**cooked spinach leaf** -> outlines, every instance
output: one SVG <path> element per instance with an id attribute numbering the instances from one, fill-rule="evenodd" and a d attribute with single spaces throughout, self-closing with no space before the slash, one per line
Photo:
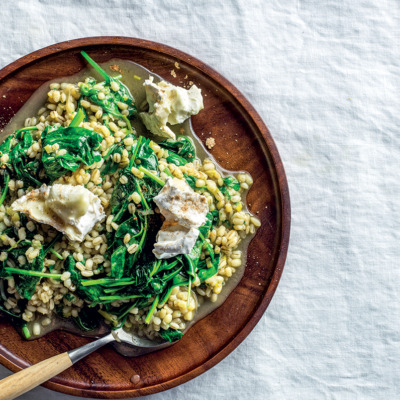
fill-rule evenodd
<path id="1" fill-rule="evenodd" d="M 0 174 L 0 176 L 2 179 L 2 186 L 1 184 L 2 190 L 0 200 L 0 206 L 2 205 L 5 199 L 8 192 L 8 185 L 10 180 L 10 176 L 7 170 L 3 170 L 3 173 Z"/>
<path id="2" fill-rule="evenodd" d="M 28 150 L 34 142 L 31 131 L 23 131 L 23 137 L 19 136 L 20 140 L 12 149 L 9 154 L 10 161 L 13 174 L 18 179 L 23 181 L 26 187 L 30 185 L 39 186 L 41 185 L 41 183 L 38 176 L 40 164 L 38 160 L 33 160 L 27 156 Z"/>
<path id="3" fill-rule="evenodd" d="M 212 214 L 208 212 L 206 222 L 199 228 L 200 234 L 196 241 L 194 246 L 188 255 L 185 255 L 185 257 L 188 261 L 188 274 L 193 277 L 192 271 L 193 267 L 196 268 L 200 258 L 202 248 L 205 243 L 205 240 L 208 236 L 211 228 L 212 222 Z"/>
<path id="4" fill-rule="evenodd" d="M 228 176 L 228 177 L 223 178 L 223 181 L 226 186 L 235 189 L 237 192 L 240 188 L 240 184 L 236 178 L 232 176 Z"/>
<path id="5" fill-rule="evenodd" d="M 96 303 L 103 294 L 103 289 L 99 286 L 87 286 L 89 287 L 83 285 L 84 280 L 81 275 L 76 268 L 76 263 L 72 255 L 69 255 L 64 262 L 64 269 L 69 272 L 70 272 L 71 276 L 70 278 L 72 282 L 76 287 L 76 291 L 78 295 L 84 298 Z"/>
<path id="6" fill-rule="evenodd" d="M 163 141 L 159 143 L 159 146 L 172 152 L 184 159 L 188 162 L 192 162 L 195 158 L 196 155 L 194 146 L 190 139 L 185 136 L 181 136 L 175 141 Z"/>
<path id="7" fill-rule="evenodd" d="M 114 222 L 119 222 L 127 209 L 130 201 L 129 199 L 130 195 L 134 193 L 137 187 L 137 179 L 128 168 L 126 168 L 120 171 L 120 176 L 125 176 L 128 180 L 127 184 L 122 184 L 120 180 L 118 180 L 114 188 L 110 201 L 111 211 L 114 216 Z"/>
<path id="8" fill-rule="evenodd" d="M 167 330 L 165 330 L 161 329 L 159 332 L 160 335 L 166 340 L 171 343 L 181 339 L 183 337 L 183 333 L 181 331 L 172 329 L 171 328 Z"/>
<path id="9" fill-rule="evenodd" d="M 118 79 L 107 74 L 105 70 L 98 65 L 86 52 L 82 51 L 81 54 L 88 62 L 102 77 L 105 81 L 102 85 L 105 87 L 101 90 L 106 94 L 104 99 L 99 98 L 98 94 L 100 90 L 92 87 L 97 83 L 93 80 L 80 86 L 83 94 L 89 97 L 91 101 L 100 106 L 109 113 L 117 117 L 126 117 L 122 115 L 118 106 L 118 102 L 126 104 L 128 113 L 128 117 L 132 117 L 137 114 L 137 110 L 134 99 L 128 88 Z"/>
<path id="10" fill-rule="evenodd" d="M 150 140 L 146 139 L 147 140 L 139 140 L 136 148 L 134 154 L 135 163 L 141 165 L 145 168 L 149 170 L 154 171 L 157 175 L 159 170 L 158 165 L 158 160 L 157 156 L 151 147 L 149 146 Z"/>
<path id="11" fill-rule="evenodd" d="M 182 273 L 179 273 L 173 277 L 172 281 L 169 282 L 167 286 L 160 299 L 160 304 L 165 304 L 168 300 L 174 287 L 181 286 L 186 286 L 189 284 L 189 280 L 187 276 Z"/>
<path id="12" fill-rule="evenodd" d="M 42 148 L 43 146 L 42 159 L 43 165 L 47 176 L 53 181 L 62 176 L 67 172 L 77 170 L 81 164 L 90 165 L 101 160 L 101 156 L 98 150 L 102 137 L 96 132 L 80 127 L 69 127 L 65 128 L 61 127 L 55 129 L 51 127 L 47 127 L 42 134 Z M 46 150 L 57 144 L 59 149 L 55 152 L 51 150 Z M 59 154 L 61 149 L 66 151 Z"/>
<path id="13" fill-rule="evenodd" d="M 141 221 L 138 217 L 134 216 L 133 216 L 121 224 L 119 226 L 116 232 L 115 233 L 115 237 L 118 238 L 124 238 L 126 234 L 130 235 L 131 239 L 136 237 L 140 235 L 143 231 L 143 225 L 139 222 Z"/>
<path id="14" fill-rule="evenodd" d="M 120 246 L 112 253 L 110 261 L 111 263 L 111 276 L 114 278 L 118 279 L 122 278 L 123 274 L 124 274 L 125 258 L 127 252 L 127 248 L 124 244 Z"/>
<path id="15" fill-rule="evenodd" d="M 214 210 L 211 212 L 212 218 L 212 225 L 213 227 L 219 224 L 219 212 L 218 210 Z"/>
<path id="16" fill-rule="evenodd" d="M 176 164 L 174 165 L 181 166 L 187 164 L 188 161 L 186 159 L 171 151 L 168 151 L 168 155 L 166 159 L 169 163 Z"/>
<path id="17" fill-rule="evenodd" d="M 106 156 L 104 157 L 105 161 L 101 171 L 101 176 L 110 175 L 116 172 L 119 168 L 119 163 L 114 161 L 114 155 L 117 154 L 122 155 L 125 146 L 123 141 L 119 142 L 120 143 L 115 143 L 110 147 Z M 130 138 L 134 139 L 135 135 L 131 133 L 126 136 L 125 139 Z M 135 144 L 130 151 L 131 155 L 135 148 Z"/>
<path id="18" fill-rule="evenodd" d="M 206 189 L 206 186 L 196 186 L 197 178 L 194 177 L 185 173 L 184 174 L 184 178 L 189 185 L 192 189 Z"/>
<path id="19" fill-rule="evenodd" d="M 238 191 L 240 188 L 240 184 L 236 178 L 232 176 L 228 176 L 228 177 L 223 178 L 224 186 L 221 187 L 220 190 L 222 193 L 230 199 L 232 197 L 229 191 L 230 188 L 236 190 L 234 191 Z"/>
<path id="20" fill-rule="evenodd" d="M 218 271 L 220 258 L 220 254 L 219 254 L 209 261 L 211 265 L 207 265 L 207 261 L 205 260 L 201 260 L 198 265 L 198 276 L 201 282 L 202 282 L 210 278 L 215 275 Z"/>
<path id="21" fill-rule="evenodd" d="M 42 276 L 43 263 L 44 259 L 44 252 L 42 247 L 40 247 L 38 256 L 30 263 L 21 264 L 17 257 L 22 255 L 25 256 L 26 251 L 32 246 L 32 242 L 25 240 L 19 242 L 17 247 L 12 248 L 8 250 L 7 255 L 9 260 L 19 267 L 18 270 L 22 270 L 22 274 L 14 274 L 15 286 L 19 294 L 24 298 L 28 300 L 31 298 Z M 12 268 L 6 268 L 7 272 L 11 272 Z"/>

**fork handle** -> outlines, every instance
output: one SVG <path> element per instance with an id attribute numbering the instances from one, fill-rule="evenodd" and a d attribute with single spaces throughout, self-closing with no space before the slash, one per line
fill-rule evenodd
<path id="1" fill-rule="evenodd" d="M 30 367 L 24 369 L 0 381 L 0 400 L 10 400 L 15 398 L 32 389 L 50 379 L 73 365 L 72 361 L 67 352 L 66 352 L 40 362 Z"/>
<path id="2" fill-rule="evenodd" d="M 11 400 L 38 386 L 72 366 L 76 362 L 106 344 L 115 340 L 111 334 L 89 343 L 77 349 L 54 356 L 22 370 L 0 381 L 0 400 Z"/>

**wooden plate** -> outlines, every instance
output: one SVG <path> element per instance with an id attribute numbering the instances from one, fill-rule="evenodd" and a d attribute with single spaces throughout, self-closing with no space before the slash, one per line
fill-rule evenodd
<path id="1" fill-rule="evenodd" d="M 195 131 L 204 143 L 210 131 L 218 143 L 211 152 L 223 167 L 234 170 L 247 170 L 254 177 L 254 184 L 248 195 L 248 202 L 253 213 L 257 213 L 263 223 L 250 245 L 244 277 L 222 306 L 192 327 L 179 343 L 167 349 L 137 358 L 124 358 L 109 347 L 96 352 L 44 385 L 48 388 L 72 395 L 100 398 L 126 398 L 145 395 L 165 390 L 187 381 L 206 371 L 220 361 L 239 345 L 254 327 L 265 311 L 275 291 L 282 273 L 288 246 L 290 223 L 290 205 L 288 188 L 283 166 L 273 140 L 267 128 L 253 107 L 233 85 L 207 65 L 185 53 L 164 45 L 138 39 L 119 37 L 93 37 L 59 43 L 34 52 L 12 63 L 0 71 L 0 128 L 4 127 L 36 89 L 48 80 L 77 73 L 87 65 L 78 53 L 84 48 L 96 61 L 105 62 L 113 58 L 128 59 L 140 64 L 175 84 L 181 84 L 185 76 L 201 87 L 204 96 L 205 110 L 191 119 Z M 88 339 L 61 331 L 54 332 L 33 342 L 23 341 L 8 322 L 2 321 L 0 325 L 0 362 L 14 372 L 49 357 L 75 348 L 87 343 Z M 129 380 L 135 375 L 140 375 L 141 381 L 135 385 Z M 176 78 L 170 75 L 173 68 L 176 72 Z M 174 67 L 175 62 L 180 63 L 180 70 Z"/>

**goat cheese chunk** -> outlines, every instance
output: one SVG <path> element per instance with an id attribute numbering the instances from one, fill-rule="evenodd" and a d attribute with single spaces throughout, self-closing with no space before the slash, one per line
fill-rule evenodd
<path id="1" fill-rule="evenodd" d="M 196 228 L 187 228 L 175 222 L 164 221 L 163 225 L 157 235 L 156 241 L 153 252 L 158 259 L 165 259 L 173 257 L 180 254 L 189 254 L 195 243 L 199 234 L 199 230 Z"/>
<path id="2" fill-rule="evenodd" d="M 170 258 L 179 254 L 189 254 L 195 243 L 199 234 L 198 228 L 206 222 L 206 217 L 209 210 L 206 197 L 195 192 L 191 188 L 185 181 L 175 178 L 169 178 L 160 192 L 154 199 L 154 201 L 160 209 L 161 214 L 165 217 L 165 221 L 157 235 L 157 241 L 154 246 L 153 252 L 158 259 Z"/>
<path id="3" fill-rule="evenodd" d="M 206 216 L 209 210 L 206 197 L 195 192 L 193 190 L 185 181 L 177 178 L 169 178 L 162 189 L 156 197 L 154 197 L 154 201 L 157 205 L 167 221 L 176 222 L 185 227 L 190 228 L 194 227 L 196 228 L 204 224 L 206 220 Z"/>
<path id="4" fill-rule="evenodd" d="M 99 198 L 87 189 L 82 186 L 56 184 L 52 186 L 42 185 L 39 189 L 35 189 L 13 202 L 12 209 L 23 213 L 32 219 L 43 224 L 48 224 L 64 234 L 72 241 L 83 241 L 86 234 L 90 232 L 96 223 L 102 221 L 105 217 L 104 209 Z"/>
<path id="5" fill-rule="evenodd" d="M 154 135 L 174 139 L 176 138 L 175 133 L 166 124 L 175 125 L 183 122 L 192 115 L 197 115 L 204 107 L 201 91 L 195 84 L 188 90 L 175 86 L 164 81 L 162 81 L 157 84 L 153 83 L 153 77 L 149 77 L 144 84 L 146 92 L 146 98 L 149 105 L 149 111 L 140 113 L 141 118 L 147 129 Z"/>

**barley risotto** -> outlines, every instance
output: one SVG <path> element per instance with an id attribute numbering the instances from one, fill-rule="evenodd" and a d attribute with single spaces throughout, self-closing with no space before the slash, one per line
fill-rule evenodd
<path id="1" fill-rule="evenodd" d="M 138 106 L 122 75 L 111 76 L 82 51 L 83 56 L 94 69 L 100 80 L 89 76 L 79 83 L 51 83 L 47 95 L 47 101 L 34 116 L 26 118 L 24 125 L 0 143 L 1 186 L 0 209 L 0 312 L 8 316 L 27 339 L 37 337 L 57 320 L 69 320 L 81 331 L 92 332 L 103 322 L 112 328 L 121 327 L 152 339 L 160 337 L 171 342 L 180 338 L 184 330 L 208 304 L 217 303 L 227 281 L 243 267 L 244 245 L 260 225 L 260 221 L 248 212 L 245 203 L 245 195 L 253 181 L 248 173 L 227 174 L 210 158 L 197 159 L 195 143 L 185 135 L 176 135 L 171 127 L 182 123 L 203 108 L 202 92 L 194 85 L 187 89 L 174 86 L 164 81 L 155 84 L 153 77 L 140 82 L 146 93 L 146 102 Z M 132 126 L 133 122 L 143 124 L 145 134 L 140 136 Z M 218 140 L 213 139 L 206 146 L 218 145 Z M 119 72 L 116 64 L 111 70 Z"/>

